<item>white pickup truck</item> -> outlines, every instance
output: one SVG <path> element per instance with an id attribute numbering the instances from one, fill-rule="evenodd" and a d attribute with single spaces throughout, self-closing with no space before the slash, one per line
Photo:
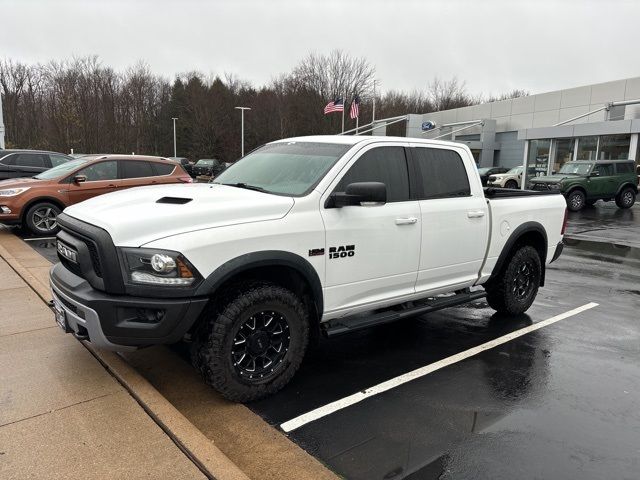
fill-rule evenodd
<path id="1" fill-rule="evenodd" d="M 246 402 L 280 390 L 297 371 L 309 343 L 322 334 L 330 336 L 484 298 L 493 309 L 510 315 L 528 310 L 545 278 L 545 266 L 560 256 L 566 213 L 565 199 L 556 193 L 483 189 L 470 150 L 462 144 L 404 138 L 359 136 L 316 136 L 287 139 L 267 144 L 241 159 L 209 184 L 164 185 L 138 188 L 101 196 L 67 208 L 58 219 L 61 230 L 56 241 L 60 262 L 52 267 L 50 278 L 56 319 L 64 330 L 101 347 L 118 350 L 190 340 L 193 362 L 206 381 L 230 399 Z"/>

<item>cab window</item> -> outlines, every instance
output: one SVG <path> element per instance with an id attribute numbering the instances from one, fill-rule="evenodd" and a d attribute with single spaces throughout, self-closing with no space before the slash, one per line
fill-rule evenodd
<path id="1" fill-rule="evenodd" d="M 117 169 L 117 161 L 105 161 L 103 162 L 99 162 L 89 166 L 79 171 L 77 174 L 86 176 L 87 181 L 95 181 L 114 180 L 118 178 Z"/>
<path id="2" fill-rule="evenodd" d="M 462 159 L 458 153 L 453 150 L 417 147 L 412 149 L 419 172 L 419 189 L 418 194 L 420 199 L 450 198 L 451 197 L 470 196 L 470 186 L 468 176 Z"/>
<path id="3" fill-rule="evenodd" d="M 352 183 L 365 182 L 383 182 L 386 186 L 388 203 L 405 201 L 409 200 L 409 180 L 407 163 L 403 146 L 384 146 L 375 148 L 364 153 L 341 179 L 335 191 L 344 192 L 347 186 Z"/>
<path id="4" fill-rule="evenodd" d="M 69 158 L 59 155 L 49 155 L 49 158 L 51 162 L 52 167 L 55 167 L 62 164 L 68 162 Z"/>

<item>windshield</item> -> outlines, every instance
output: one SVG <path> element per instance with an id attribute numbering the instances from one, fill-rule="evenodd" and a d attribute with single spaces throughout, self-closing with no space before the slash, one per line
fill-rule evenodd
<path id="1" fill-rule="evenodd" d="M 69 161 L 47 170 L 35 176 L 34 178 L 43 180 L 54 179 L 65 176 L 66 175 L 73 171 L 78 167 L 86 162 L 92 158 L 90 157 L 84 157 Z"/>
<path id="2" fill-rule="evenodd" d="M 305 195 L 315 187 L 322 178 L 335 163 L 352 145 L 345 145 L 309 142 L 289 142 L 283 143 L 268 144 L 249 154 L 231 166 L 216 178 L 214 183 L 227 184 L 245 184 L 260 188 L 269 193 L 297 196 Z"/>
<path id="3" fill-rule="evenodd" d="M 559 174 L 587 175 L 590 172 L 592 165 L 591 163 L 584 163 L 568 162 L 563 165 L 559 172 Z"/>
<path id="4" fill-rule="evenodd" d="M 482 167 L 477 169 L 478 173 L 481 175 L 488 173 L 493 167 Z"/>
<path id="5" fill-rule="evenodd" d="M 522 172 L 522 168 L 524 168 L 520 166 L 518 167 L 513 168 L 506 173 L 510 174 L 519 174 Z"/>
<path id="6" fill-rule="evenodd" d="M 199 159 L 196 165 L 203 166 L 210 166 L 214 164 L 214 160 L 202 159 L 200 161 Z"/>

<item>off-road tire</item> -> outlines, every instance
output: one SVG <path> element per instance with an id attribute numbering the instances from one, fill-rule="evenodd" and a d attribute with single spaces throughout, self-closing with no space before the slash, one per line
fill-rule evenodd
<path id="1" fill-rule="evenodd" d="M 518 183 L 514 180 L 508 180 L 505 184 L 505 188 L 512 189 L 518 189 Z"/>
<path id="2" fill-rule="evenodd" d="M 568 194 L 566 200 L 567 204 L 567 208 L 571 211 L 576 212 L 581 210 L 585 206 L 586 202 L 586 196 L 582 190 L 577 189 L 572 191 Z"/>
<path id="3" fill-rule="evenodd" d="M 634 205 L 636 198 L 636 191 L 630 187 L 626 187 L 615 197 L 615 201 L 617 206 L 622 209 L 626 209 L 630 208 Z"/>
<path id="4" fill-rule="evenodd" d="M 191 347 L 191 360 L 206 382 L 228 399 L 233 401 L 244 402 L 252 401 L 273 394 L 285 386 L 292 378 L 300 366 L 308 346 L 310 322 L 309 315 L 303 299 L 286 288 L 267 282 L 253 282 L 236 288 L 228 288 L 217 301 L 210 304 L 203 312 L 200 323 L 193 336 L 193 343 Z M 287 325 L 286 331 L 288 346 L 284 355 L 275 365 L 272 371 L 263 377 L 251 378 L 243 375 L 234 360 L 233 348 L 235 338 L 250 319 L 264 311 L 275 312 L 284 319 Z"/>
<path id="5" fill-rule="evenodd" d="M 502 268 L 498 276 L 485 285 L 488 305 L 498 312 L 513 315 L 524 313 L 531 305 L 536 297 L 541 279 L 541 259 L 536 249 L 530 246 L 522 246 L 515 252 Z M 522 270 L 525 265 L 531 274 L 526 288 L 522 282 Z M 526 295 L 521 295 L 522 291 L 526 291 Z"/>
<path id="6" fill-rule="evenodd" d="M 46 236 L 55 235 L 59 230 L 56 219 L 61 212 L 60 208 L 54 204 L 49 202 L 40 202 L 30 207 L 24 218 L 24 223 L 28 230 L 35 235 Z M 46 213 L 47 220 L 43 219 Z M 53 223 L 52 222 L 49 218 L 54 218 Z"/>

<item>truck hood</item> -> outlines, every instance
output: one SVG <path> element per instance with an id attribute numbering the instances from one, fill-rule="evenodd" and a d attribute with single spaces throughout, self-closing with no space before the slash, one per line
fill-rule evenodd
<path id="1" fill-rule="evenodd" d="M 99 196 L 67 208 L 63 213 L 104 229 L 110 234 L 116 246 L 130 246 L 137 247 L 158 239 L 191 231 L 283 218 L 294 205 L 293 198 L 216 184 L 188 184 L 162 185 L 134 188 Z"/>

